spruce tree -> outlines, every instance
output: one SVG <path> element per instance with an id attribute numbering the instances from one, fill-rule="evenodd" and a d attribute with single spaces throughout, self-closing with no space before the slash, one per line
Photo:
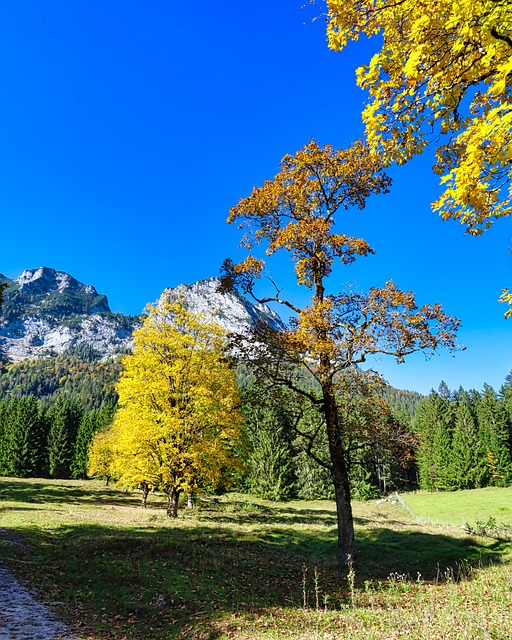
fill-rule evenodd
<path id="1" fill-rule="evenodd" d="M 415 420 L 414 427 L 419 439 L 417 458 L 421 487 L 430 491 L 435 490 L 451 488 L 452 484 L 448 471 L 451 459 L 451 439 L 453 416 L 449 393 L 445 384 L 443 382 L 439 388 L 440 394 L 434 391 L 424 400 L 420 403 Z"/>
<path id="2" fill-rule="evenodd" d="M 110 404 L 99 411 L 89 411 L 84 413 L 81 418 L 77 431 L 72 460 L 70 466 L 70 470 L 72 478 L 86 478 L 89 459 L 88 453 L 94 434 L 112 421 L 114 411 Z"/>
<path id="3" fill-rule="evenodd" d="M 509 435 L 507 415 L 504 406 L 498 400 L 496 392 L 486 383 L 483 393 L 477 406 L 481 455 L 486 464 L 486 476 L 487 484 L 495 486 L 508 486 L 512 480 L 512 461 L 509 443 Z"/>
<path id="4" fill-rule="evenodd" d="M 6 453 L 7 431 L 7 404 L 5 400 L 1 400 L 0 403 L 0 475 L 8 475 L 6 471 Z"/>
<path id="5" fill-rule="evenodd" d="M 329 453 L 328 443 L 322 432 L 322 417 L 315 407 L 307 406 L 303 409 L 298 425 L 298 429 L 302 435 L 298 435 L 293 445 L 299 452 L 294 459 L 295 467 L 297 496 L 301 499 L 335 499 L 331 474 L 328 467 Z M 317 434 L 317 438 L 307 439 L 307 434 Z"/>
<path id="6" fill-rule="evenodd" d="M 26 396 L 19 399 L 13 398 L 9 403 L 5 417 L 3 452 L 3 465 L 5 474 L 14 477 L 34 477 L 37 472 L 42 455 L 43 444 L 41 434 L 41 426 L 37 402 L 32 396 Z"/>
<path id="7" fill-rule="evenodd" d="M 290 449 L 283 436 L 283 429 L 271 414 L 267 414 L 259 422 L 254 444 L 249 460 L 250 468 L 249 487 L 252 492 L 265 499 L 279 501 L 290 498 L 293 490 L 293 473 Z"/>
<path id="8" fill-rule="evenodd" d="M 435 488 L 439 490 L 446 490 L 454 488 L 454 483 L 451 477 L 450 470 L 452 459 L 452 426 L 450 418 L 450 414 L 444 415 L 445 406 L 441 405 L 441 407 L 436 407 L 439 412 L 437 416 L 436 428 L 433 443 L 433 466 L 435 477 Z"/>
<path id="9" fill-rule="evenodd" d="M 459 401 L 455 415 L 455 423 L 453 433 L 451 458 L 449 470 L 452 487 L 459 489 L 471 489 L 481 486 L 485 476 L 485 467 L 480 452 L 477 423 L 469 394 L 463 392 L 459 397 Z"/>
<path id="10" fill-rule="evenodd" d="M 77 433 L 81 418 L 82 412 L 79 406 L 67 398 L 59 397 L 57 401 L 48 414 L 49 422 L 50 423 L 48 437 L 48 466 L 50 478 L 69 478 L 71 473 L 71 464 Z"/>
<path id="11" fill-rule="evenodd" d="M 500 390 L 500 405 L 503 407 L 506 417 L 508 429 L 508 445 L 512 456 L 512 371 L 507 375 L 503 385 Z"/>
<path id="12" fill-rule="evenodd" d="M 242 410 L 248 443 L 247 462 L 248 475 L 246 479 L 247 488 L 258 496 L 272 500 L 284 500 L 290 498 L 293 491 L 295 479 L 292 462 L 291 435 L 282 406 L 279 408 L 277 398 L 273 398 L 269 390 L 256 384 L 250 384 L 244 392 Z"/>

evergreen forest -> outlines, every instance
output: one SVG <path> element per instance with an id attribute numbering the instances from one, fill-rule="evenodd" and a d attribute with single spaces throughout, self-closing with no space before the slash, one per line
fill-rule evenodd
<path id="1" fill-rule="evenodd" d="M 394 490 L 417 488 L 434 491 L 511 485 L 512 479 L 512 378 L 510 374 L 498 392 L 486 385 L 482 391 L 459 389 L 451 392 L 444 383 L 427 397 L 386 386 L 379 391 L 386 427 L 378 430 L 381 442 L 369 436 L 358 426 L 344 445 L 349 452 L 351 488 L 354 499 L 370 499 Z M 87 478 L 89 447 L 95 433 L 111 425 L 117 402 L 116 385 L 122 366 L 119 361 L 101 362 L 70 355 L 5 364 L 0 377 L 0 475 L 16 477 Z M 239 369 L 237 377 L 244 423 L 243 434 L 234 451 L 241 464 L 228 470 L 216 484 L 204 488 L 211 491 L 239 490 L 272 500 L 332 498 L 333 491 L 328 469 L 322 463 L 327 455 L 327 442 L 310 438 L 321 418 L 313 407 L 259 385 L 245 370 Z M 362 425 L 377 418 L 364 412 L 361 404 L 347 407 L 353 414 L 354 424 Z"/>

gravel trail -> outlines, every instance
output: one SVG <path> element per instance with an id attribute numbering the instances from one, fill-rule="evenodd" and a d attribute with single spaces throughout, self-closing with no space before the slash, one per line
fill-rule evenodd
<path id="1" fill-rule="evenodd" d="M 59 622 L 48 608 L 36 601 L 27 589 L 21 585 L 11 573 L 4 568 L 0 566 L 0 640 L 80 640 L 77 636 L 73 635 L 63 623 Z"/>

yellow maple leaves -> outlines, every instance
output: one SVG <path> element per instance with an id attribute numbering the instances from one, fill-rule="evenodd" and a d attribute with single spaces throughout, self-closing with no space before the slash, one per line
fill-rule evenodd
<path id="1" fill-rule="evenodd" d="M 400 360 L 416 351 L 431 353 L 442 347 L 454 348 L 458 321 L 444 313 L 440 305 L 417 306 L 412 293 L 401 291 L 391 282 L 364 295 L 348 291 L 336 295 L 328 292 L 327 287 L 335 263 L 349 264 L 358 258 L 374 252 L 364 239 L 335 232 L 336 215 L 351 207 L 364 208 L 367 197 L 374 193 L 386 192 L 391 180 L 382 172 L 382 161 L 360 140 L 345 150 L 337 150 L 328 145 L 323 147 L 313 140 L 302 149 L 283 158 L 278 173 L 236 204 L 230 211 L 228 222 L 237 224 L 245 231 L 241 245 L 249 250 L 249 255 L 237 265 L 229 258 L 223 264 L 223 289 L 240 288 L 260 303 L 274 301 L 285 305 L 294 312 L 287 329 L 274 328 L 263 322 L 256 325 L 251 336 L 237 336 L 238 348 L 257 375 L 300 396 L 319 409 L 322 419 L 316 434 L 322 429 L 329 446 L 329 467 L 336 497 L 338 530 L 338 558 L 341 565 L 351 564 L 354 558 L 355 546 L 348 471 L 347 439 L 354 426 L 352 408 L 364 397 L 381 427 L 382 402 L 375 403 L 370 379 L 356 367 L 368 358 L 378 354 L 388 354 Z M 310 303 L 302 308 L 282 295 L 278 286 L 274 296 L 258 297 L 255 287 L 265 268 L 265 261 L 254 254 L 260 247 L 267 257 L 284 250 L 294 268 L 297 285 L 307 287 L 311 292 Z M 359 418 L 374 420 L 365 409 L 358 418 L 357 430 L 361 433 Z M 346 400 L 347 385 L 351 386 L 347 404 Z M 356 380 L 360 381 L 355 387 L 348 384 Z"/>
<path id="2" fill-rule="evenodd" d="M 339 210 L 355 206 L 362 209 L 368 196 L 372 193 L 386 192 L 391 181 L 382 171 L 382 165 L 377 158 L 371 156 L 367 147 L 359 140 L 346 150 L 337 150 L 328 144 L 322 147 L 313 139 L 305 147 L 292 156 L 287 154 L 282 160 L 280 170 L 272 181 L 268 180 L 260 187 L 255 187 L 250 195 L 231 208 L 228 222 L 238 221 L 240 228 L 246 230 L 241 245 L 251 250 L 263 241 L 267 242 L 265 253 L 271 255 L 282 249 L 289 252 L 295 265 L 295 271 L 299 284 L 312 288 L 321 269 L 323 278 L 331 273 L 333 261 L 337 258 L 347 265 L 357 257 L 374 253 L 368 243 L 362 239 L 334 233 L 334 214 Z M 234 267 L 234 271 L 258 278 L 263 271 L 263 262 L 251 253 L 242 264 Z"/>
<path id="3" fill-rule="evenodd" d="M 501 302 L 508 304 L 510 308 L 505 312 L 505 318 L 509 319 L 508 318 L 512 317 L 512 294 L 508 289 L 504 289 L 501 294 L 500 301 Z"/>
<path id="4" fill-rule="evenodd" d="M 327 32 L 330 47 L 339 51 L 362 35 L 370 36 L 380 34 L 383 40 L 379 53 L 356 73 L 358 84 L 369 91 L 370 100 L 363 113 L 369 146 L 388 161 L 405 162 L 432 142 L 438 143 L 436 171 L 441 174 L 445 190 L 433 206 L 444 217 L 458 219 L 470 234 L 480 234 L 496 219 L 512 212 L 512 163 L 512 13 L 509 0 L 402 0 L 327 0 L 329 14 Z"/>
<path id="5" fill-rule="evenodd" d="M 237 265 L 228 259 L 224 264 L 224 280 L 228 286 L 238 286 L 258 300 L 266 302 L 272 300 L 286 305 L 295 312 L 289 331 L 273 336 L 263 333 L 259 339 L 272 342 L 272 349 L 279 355 L 283 350 L 296 363 L 313 364 L 317 375 L 324 380 L 332 380 L 338 372 L 364 360 L 370 354 L 387 353 L 400 359 L 416 350 L 432 352 L 442 345 L 453 349 L 458 322 L 445 314 L 439 305 L 417 307 L 412 293 L 400 291 L 391 281 L 381 288 L 372 288 L 367 295 L 350 293 L 333 295 L 325 290 L 335 262 L 347 265 L 359 257 L 372 254 L 373 250 L 365 240 L 335 232 L 336 214 L 350 207 L 363 208 L 367 197 L 373 193 L 386 192 L 391 180 L 382 172 L 382 164 L 366 145 L 359 141 L 345 150 L 337 150 L 329 145 L 322 147 L 312 139 L 304 148 L 283 158 L 278 173 L 231 208 L 228 222 L 237 222 L 244 232 L 243 246 L 249 248 L 250 254 Z M 264 273 L 265 262 L 253 253 L 262 244 L 267 257 L 281 250 L 287 253 L 294 267 L 297 284 L 311 290 L 311 303 L 301 309 L 288 299 L 281 298 L 279 290 L 274 298 L 259 299 L 254 292 L 257 279 Z"/>
<path id="6" fill-rule="evenodd" d="M 123 359 L 124 369 L 118 385 L 119 405 L 112 428 L 107 436 L 101 435 L 94 445 L 100 454 L 105 450 L 105 437 L 112 450 L 110 469 L 121 485 L 132 487 L 143 482 L 173 496 L 173 509 L 180 493 L 196 491 L 207 483 L 214 484 L 219 480 L 222 469 L 234 464 L 231 454 L 232 446 L 238 437 L 241 420 L 234 374 L 225 356 L 223 331 L 218 325 L 206 322 L 198 315 L 188 311 L 180 300 L 168 298 L 148 308 L 148 315 L 142 327 L 134 333 L 134 352 Z"/>

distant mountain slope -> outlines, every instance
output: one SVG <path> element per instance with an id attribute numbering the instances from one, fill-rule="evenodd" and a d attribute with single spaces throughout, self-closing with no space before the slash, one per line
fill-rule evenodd
<path id="1" fill-rule="evenodd" d="M 100 313 L 111 313 L 106 296 L 98 293 L 93 286 L 83 284 L 65 272 L 59 271 L 46 267 L 41 267 L 38 269 L 26 270 L 15 280 L 11 280 L 0 274 L 0 280 L 8 283 L 9 287 L 4 296 L 2 311 L 3 318 L 10 321 L 23 317 L 61 316 Z"/>
<path id="2" fill-rule="evenodd" d="M 9 361 L 19 362 L 28 359 L 69 354 L 83 357 L 89 360 L 107 359 L 129 350 L 133 347 L 132 332 L 141 323 L 141 318 L 111 312 L 106 295 L 98 293 L 92 285 L 83 284 L 65 272 L 46 267 L 24 271 L 17 279 L 10 279 L 0 274 L 0 282 L 8 283 L 0 316 L 0 358 Z M 222 294 L 218 292 L 218 278 L 211 278 L 191 284 L 165 290 L 181 293 L 190 309 L 215 321 L 228 331 L 243 332 L 262 318 L 275 328 L 284 326 L 278 315 L 265 305 L 255 305 L 238 293 Z"/>
<path id="3" fill-rule="evenodd" d="M 383 398 L 387 401 L 391 408 L 394 415 L 401 423 L 411 427 L 418 406 L 424 396 L 416 391 L 400 390 L 387 385 L 382 394 Z"/>
<path id="4" fill-rule="evenodd" d="M 0 369 L 0 399 L 27 396 L 33 396 L 51 405 L 60 395 L 81 404 L 87 410 L 100 409 L 107 404 L 114 406 L 117 402 L 116 384 L 122 367 L 119 361 L 92 361 L 67 354 L 53 357 L 29 359 L 18 362 L 12 362 Z"/>
<path id="5" fill-rule="evenodd" d="M 0 274 L 0 281 L 8 284 L 0 317 L 0 361 L 4 360 L 4 367 L 0 371 L 0 397 L 31 395 L 49 399 L 62 393 L 80 401 L 90 408 L 99 408 L 106 402 L 116 402 L 115 385 L 120 369 L 116 356 L 129 350 L 133 347 L 132 332 L 141 322 L 141 317 L 112 313 L 106 296 L 98 293 L 92 285 L 85 285 L 66 273 L 46 267 L 24 271 L 18 279 L 10 279 Z M 161 296 L 171 293 L 182 295 L 189 309 L 215 321 L 229 332 L 243 333 L 261 319 L 277 329 L 285 326 L 278 314 L 265 305 L 254 304 L 237 292 L 223 294 L 218 291 L 219 278 L 209 278 L 189 285 L 184 284 L 165 290 Z M 398 416 L 409 423 L 421 396 L 413 392 L 403 392 L 390 388 L 383 394 Z"/>
<path id="6" fill-rule="evenodd" d="M 66 353 L 86 353 L 88 357 L 105 358 L 130 349 L 132 344 L 132 331 L 139 322 L 138 318 L 111 313 L 106 296 L 99 294 L 93 286 L 81 283 L 67 273 L 46 267 L 38 269 L 26 270 L 15 281 L 0 275 L 0 280 L 8 284 L 0 317 L 0 355 L 8 360 L 17 361 Z"/>
<path id="7" fill-rule="evenodd" d="M 254 304 L 238 292 L 222 293 L 218 290 L 219 278 L 212 277 L 204 280 L 198 281 L 190 285 L 180 285 L 174 288 L 168 288 L 163 292 L 163 296 L 169 293 L 181 294 L 190 310 L 216 322 L 228 332 L 240 332 L 255 325 L 259 320 L 263 320 L 276 329 L 284 328 L 284 324 L 279 315 L 266 305 L 262 304 Z"/>

